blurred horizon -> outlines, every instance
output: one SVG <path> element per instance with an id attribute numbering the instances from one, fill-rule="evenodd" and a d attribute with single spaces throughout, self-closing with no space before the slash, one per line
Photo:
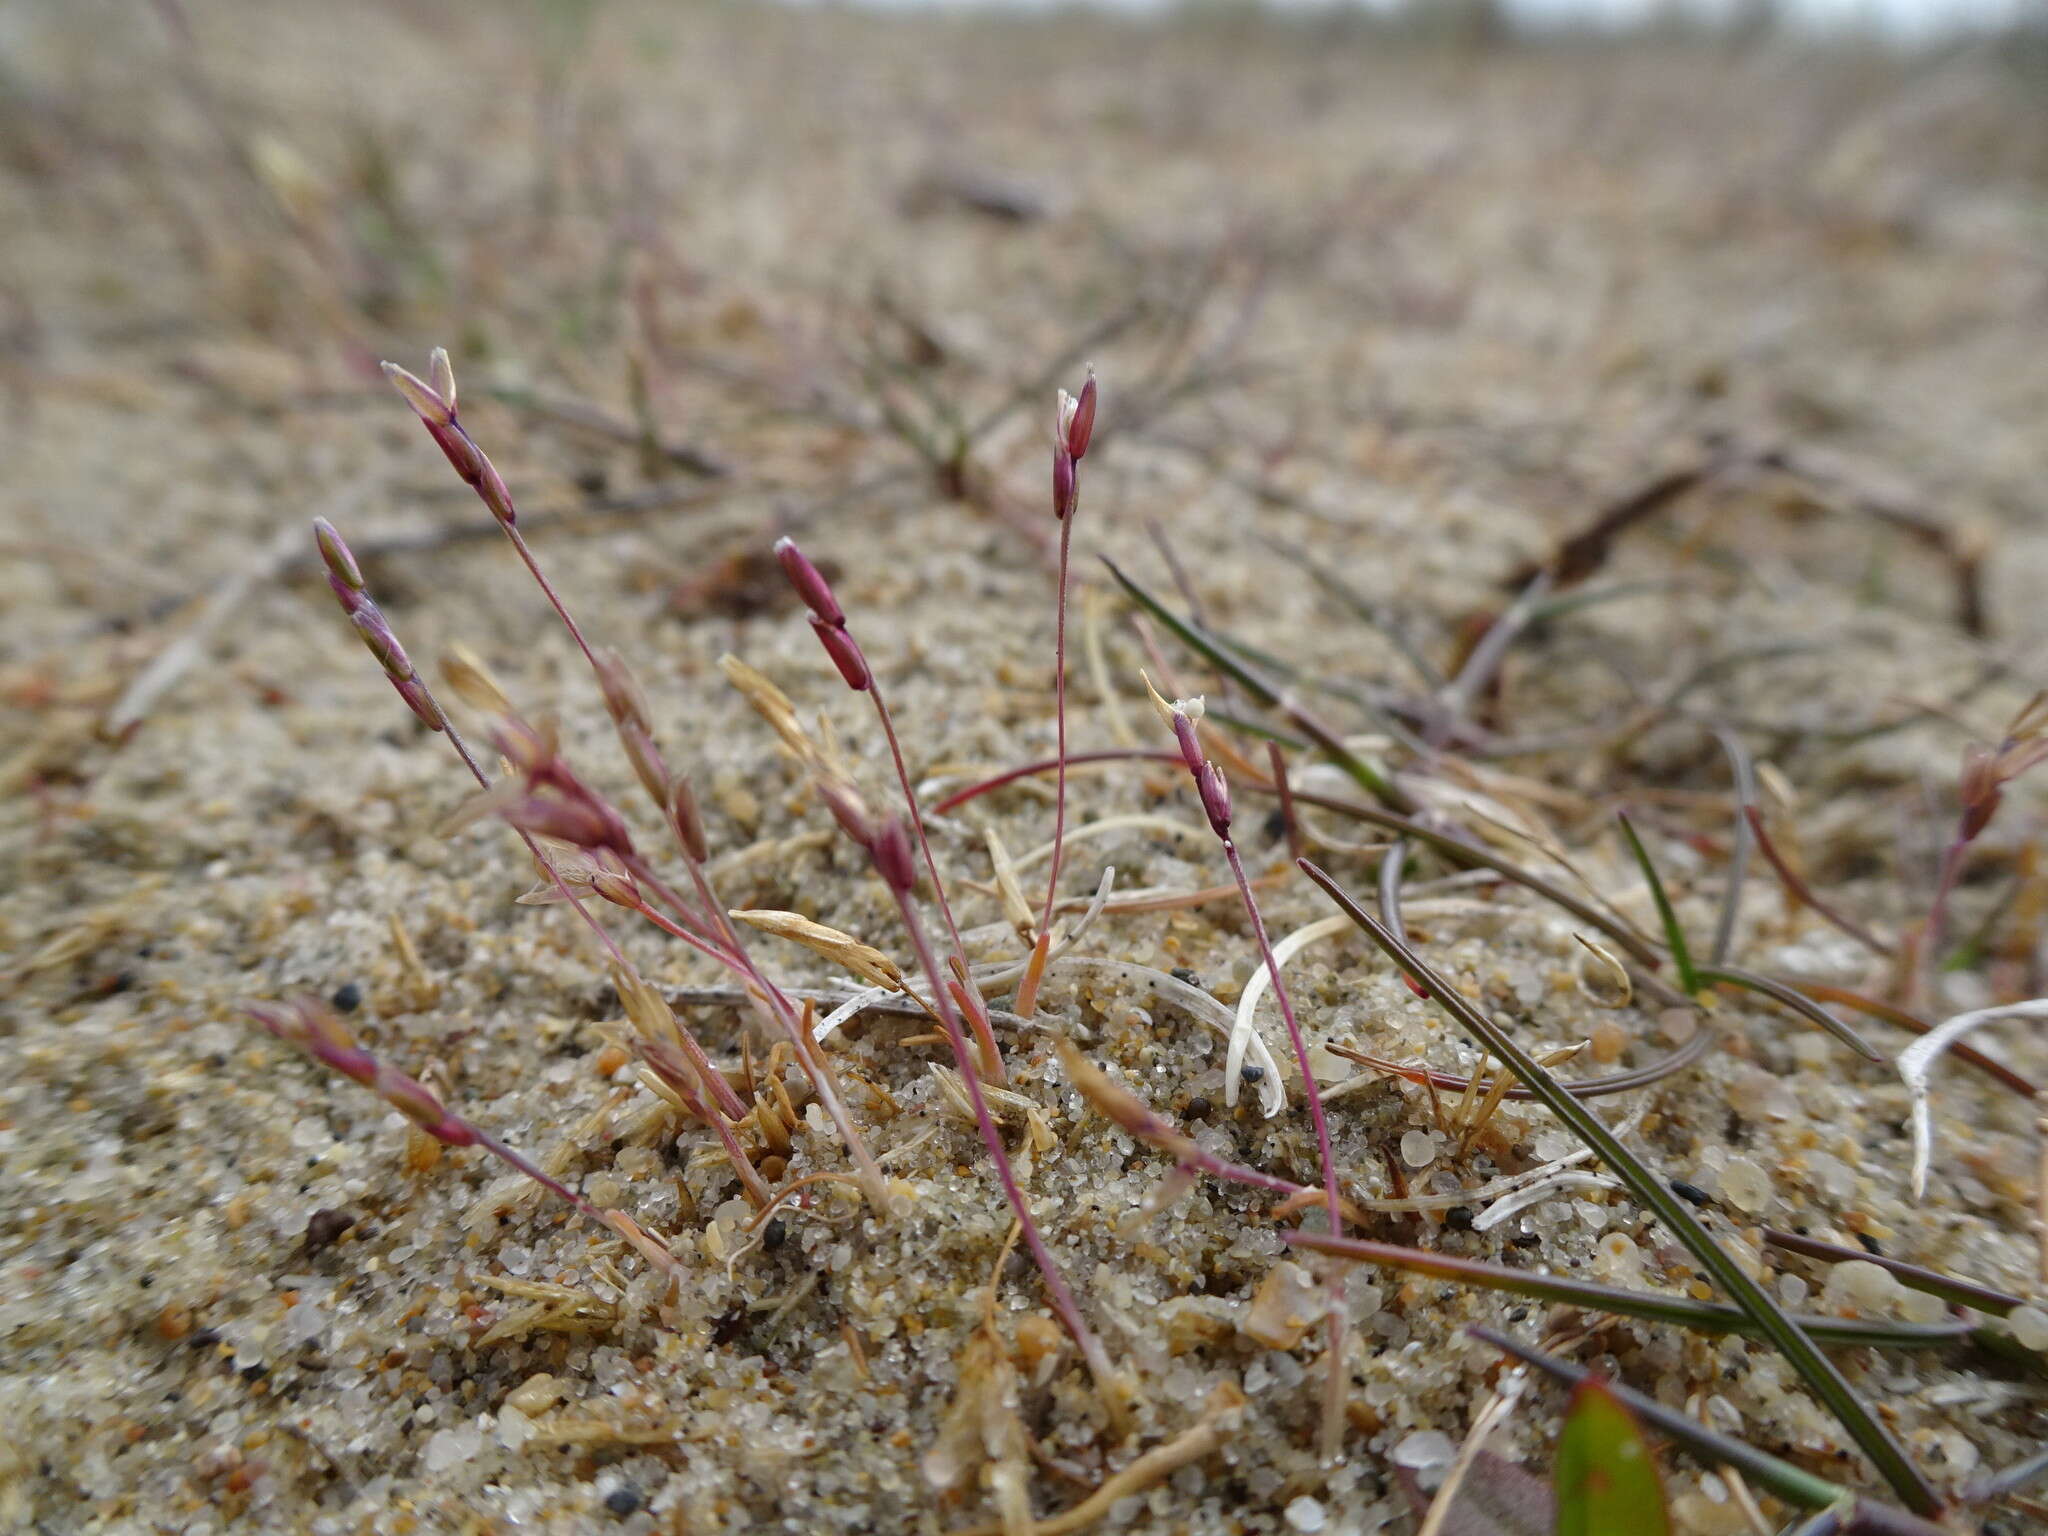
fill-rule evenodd
<path id="1" fill-rule="evenodd" d="M 1900 41 L 1937 41 L 2048 24 L 2048 0 L 791 0 L 798 5 L 843 4 L 854 9 L 890 10 L 1025 11 L 1074 10 L 1142 14 L 1231 9 L 1303 13 L 1357 11 L 1391 16 L 1404 11 L 1421 20 L 1431 11 L 1491 11 L 1508 26 L 1535 32 L 1583 29 L 1621 31 L 1672 25 L 1715 27 L 1774 25 L 1805 33 L 1872 36 Z"/>

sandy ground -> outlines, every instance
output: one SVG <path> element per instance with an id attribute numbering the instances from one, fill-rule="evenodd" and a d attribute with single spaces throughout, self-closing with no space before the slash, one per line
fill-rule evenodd
<path id="1" fill-rule="evenodd" d="M 1779 813 L 1815 881 L 1888 934 L 1924 913 L 1965 741 L 1992 735 L 2040 680 L 2048 459 L 2048 126 L 2037 76 L 1989 54 L 1918 64 L 1719 47 L 1490 52 L 1218 19 L 1158 33 L 1092 22 L 878 21 L 724 8 L 191 5 L 157 13 L 49 3 L 0 16 L 0 1411 L 0 1527 L 44 1531 L 955 1531 L 998 1518 L 987 1489 L 1018 1471 L 1046 1517 L 1241 1392 L 1218 1448 L 1114 1505 L 1100 1529 L 1190 1533 L 1407 1529 L 1393 1463 L 1441 1469 L 1498 1369 L 1462 1325 L 1487 1320 L 1595 1364 L 1827 1476 L 1865 1480 L 1837 1427 L 1765 1348 L 1609 1319 L 1571 1329 L 1536 1304 L 1378 1273 L 1353 1278 L 1347 1458 L 1315 1464 L 1322 1335 L 1267 1349 L 1251 1304 L 1283 1260 L 1267 1196 L 1209 1184 L 1146 1217 L 1167 1162 L 1086 1110 L 1051 1051 L 1061 1032 L 1224 1155 L 1315 1183 L 1307 1117 L 1225 1107 L 1221 1041 L 1131 966 L 1173 971 L 1233 1005 L 1254 959 L 1233 903 L 1106 916 L 1005 1048 L 1046 1139 L 1012 1123 L 1040 1223 L 1141 1400 L 1130 1436 L 1115 1433 L 1069 1352 L 1035 1355 L 1044 1305 L 972 1129 L 948 1108 L 915 1021 L 869 1017 L 834 1048 L 906 1207 L 883 1223 L 826 1183 L 761 1246 L 708 1133 L 669 1121 L 604 1050 L 620 1010 L 593 949 L 563 909 L 514 906 L 531 873 L 502 829 L 444 829 L 465 785 L 443 744 L 408 718 L 312 577 L 308 518 L 339 522 L 415 656 L 471 644 L 624 805 L 634 794 L 587 673 L 481 512 L 373 370 L 451 347 L 471 428 L 497 459 L 571 608 L 638 665 L 671 757 L 697 777 L 726 904 L 802 910 L 909 960 L 881 890 L 713 663 L 733 650 L 835 725 L 874 799 L 889 790 L 871 718 L 837 684 L 762 555 L 780 529 L 828 564 L 934 786 L 1050 751 L 1052 590 L 1043 444 L 1053 385 L 1099 367 L 1106 401 L 1077 528 L 1075 746 L 1168 745 L 1137 689 L 1146 650 L 1094 556 L 1173 586 L 1148 526 L 1164 530 L 1212 622 L 1286 659 L 1345 732 L 1377 730 L 1356 696 L 1418 693 L 1413 666 L 1288 558 L 1345 578 L 1440 667 L 1515 569 L 1661 473 L 1723 467 L 1625 538 L 1581 589 L 1608 597 L 1536 629 L 1510 653 L 1491 725 L 1506 750 L 1414 779 L 1558 838 L 1591 885 L 1652 924 L 1610 813 L 1636 807 L 1697 936 L 1714 928 L 1729 844 L 1726 725 L 1797 799 Z M 1942 1070 L 1934 1186 L 1911 1203 L 1899 1081 L 1757 999 L 1726 995 L 1720 1052 L 1611 1110 L 1657 1166 L 1714 1194 L 1713 1228 L 1788 1298 L 1888 1311 L 1755 1244 L 1759 1225 L 1799 1226 L 2036 1295 L 2031 1107 L 1977 1071 Z M 1409 926 L 1437 962 L 1532 1043 L 1595 1042 L 1583 1076 L 1654 1060 L 1696 1024 L 1649 1003 L 1596 1007 L 1566 918 L 1507 886 L 1447 886 L 1423 863 Z M 339 993 L 363 1042 L 675 1248 L 681 1284 L 468 1151 L 438 1156 L 382 1103 L 254 1033 L 236 1002 Z M 1564 1132 L 1521 1105 L 1461 1153 L 1419 1091 L 1332 1060 L 1338 1162 L 1355 1197 L 1459 1192 L 1556 1155 Z M 2039 1443 L 2041 1378 L 1955 1350 L 1840 1357 L 1932 1477 L 1949 1488 Z M 1589 1186 L 1470 1231 L 1472 1212 L 1377 1215 L 1371 1236 L 1682 1289 L 1686 1259 L 1619 1190 Z M 1137 815 L 1074 844 L 1063 888 L 1200 890 L 1227 877 L 1181 780 L 1127 763 L 1074 776 L 1079 821 Z M 1919 1005 L 1930 1014 L 2037 993 L 2039 799 L 2016 790 L 1967 874 L 1956 927 L 1990 936 Z M 1459 1071 L 1471 1047 L 1350 934 L 1288 967 L 1310 1037 Z M 937 837 L 979 960 L 1010 955 L 983 829 L 1021 858 L 1049 836 L 1049 801 L 1029 785 L 976 801 Z M 1744 963 L 1883 992 L 1887 973 L 1753 872 L 1733 942 Z M 1244 842 L 1276 934 L 1327 915 L 1256 798 L 1240 793 Z M 941 1429 L 977 1389 L 984 1294 L 1018 1370 L 979 1453 Z M 1726 1485 L 1675 1455 L 1666 1476 L 1684 1530 L 1742 1530 Z M 1534 1387 L 1491 1447 L 1544 1468 L 1559 1399 Z M 647 931 L 623 940 L 652 979 L 702 989 L 723 978 Z M 1310 817 L 1326 863 L 1366 892 L 1365 828 Z M 845 1170 L 844 1150 L 801 1111 L 782 1177 Z M 742 1016 L 715 1004 L 685 1012 L 722 1061 L 742 1059 Z M 762 943 L 793 982 L 845 988 L 814 956 Z M 2008 1027 L 1986 1047 L 2039 1075 L 2048 1047 Z M 1214 682 L 1154 629 L 1186 692 Z"/>

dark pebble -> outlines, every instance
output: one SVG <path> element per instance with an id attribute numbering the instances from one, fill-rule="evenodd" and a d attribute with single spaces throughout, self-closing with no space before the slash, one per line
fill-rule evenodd
<path id="1" fill-rule="evenodd" d="M 352 1014 L 361 1006 L 363 995 L 360 985 L 354 982 L 347 982 L 336 989 L 330 1000 L 334 1008 L 344 1014 Z"/>
<path id="2" fill-rule="evenodd" d="M 1855 1234 L 1858 1242 L 1866 1251 L 1876 1256 L 1882 1256 L 1882 1250 L 1877 1240 L 1864 1233 L 1859 1232 Z"/>
<path id="3" fill-rule="evenodd" d="M 1185 1110 L 1185 1117 L 1190 1120 L 1204 1120 L 1214 1111 L 1211 1102 L 1204 1096 L 1197 1096 L 1189 1100 Z"/>
<path id="4" fill-rule="evenodd" d="M 626 1484 L 616 1488 L 605 1497 L 604 1506 L 613 1515 L 620 1518 L 629 1516 L 637 1511 L 641 1504 L 641 1494 L 634 1488 Z"/>
<path id="5" fill-rule="evenodd" d="M 780 1248 L 786 1240 L 787 1234 L 786 1226 L 780 1217 L 770 1219 L 763 1231 L 763 1247 L 771 1251 Z"/>
<path id="6" fill-rule="evenodd" d="M 1707 1192 L 1687 1182 L 1676 1179 L 1669 1181 L 1670 1187 L 1675 1193 L 1697 1207 L 1703 1207 L 1709 1204 L 1712 1198 Z"/>
<path id="7" fill-rule="evenodd" d="M 310 1252 L 316 1252 L 334 1243 L 355 1224 L 355 1218 L 346 1212 L 329 1208 L 322 1208 L 314 1212 L 309 1219 L 305 1231 L 305 1247 Z"/>
<path id="8" fill-rule="evenodd" d="M 1466 1206 L 1455 1206 L 1445 1212 L 1445 1223 L 1451 1230 L 1464 1231 L 1471 1230 L 1474 1224 L 1475 1214 L 1471 1208 Z"/>
<path id="9" fill-rule="evenodd" d="M 1265 1068 L 1255 1064 L 1247 1064 L 1241 1068 L 1240 1076 L 1246 1084 L 1255 1084 L 1261 1082 L 1265 1075 Z"/>

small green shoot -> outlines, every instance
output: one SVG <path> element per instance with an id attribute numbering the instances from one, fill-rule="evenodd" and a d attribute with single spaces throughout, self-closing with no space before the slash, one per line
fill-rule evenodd
<path id="1" fill-rule="evenodd" d="M 1552 1477 L 1556 1500 L 1556 1536 L 1668 1536 L 1670 1526 L 1660 1481 L 1646 1442 L 1636 1420 L 1600 1378 L 1588 1377 L 1575 1388 L 1557 1445 Z"/>
<path id="2" fill-rule="evenodd" d="M 1672 955 L 1681 988 L 1688 996 L 1697 997 L 1701 989 L 1701 979 L 1694 965 L 1684 933 L 1664 886 L 1643 844 L 1626 814 L 1617 812 L 1617 819 L 1648 885 L 1663 928 L 1667 946 Z"/>

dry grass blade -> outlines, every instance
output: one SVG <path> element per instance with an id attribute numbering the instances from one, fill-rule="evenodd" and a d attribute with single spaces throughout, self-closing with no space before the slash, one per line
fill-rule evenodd
<path id="1" fill-rule="evenodd" d="M 758 930 L 802 945 L 872 984 L 897 991 L 904 989 L 901 971 L 885 954 L 848 934 L 789 911 L 770 909 L 731 909 L 726 915 Z"/>
<path id="2" fill-rule="evenodd" d="M 1910 1119 L 1914 1148 L 1911 1182 L 1915 1199 L 1924 1195 L 1931 1163 L 1933 1134 L 1930 1101 L 1930 1073 L 1942 1054 L 1965 1034 L 1981 1026 L 2005 1018 L 2048 1019 L 2048 999 L 2037 999 L 1966 1012 L 1947 1020 L 1909 1045 L 1897 1058 L 1897 1066 L 1912 1103 Z"/>
<path id="3" fill-rule="evenodd" d="M 1575 1099 L 1522 1048 L 1481 1013 L 1408 946 L 1402 944 L 1321 869 L 1305 860 L 1300 867 L 1397 963 L 1425 981 L 1436 1000 L 1481 1044 L 1515 1072 L 1530 1089 L 1618 1175 L 1694 1256 L 1824 1402 L 1896 1492 L 1916 1514 L 1939 1514 L 1943 1503 L 1897 1443 L 1818 1348 L 1702 1226 L 1689 1207 L 1589 1110 Z"/>

